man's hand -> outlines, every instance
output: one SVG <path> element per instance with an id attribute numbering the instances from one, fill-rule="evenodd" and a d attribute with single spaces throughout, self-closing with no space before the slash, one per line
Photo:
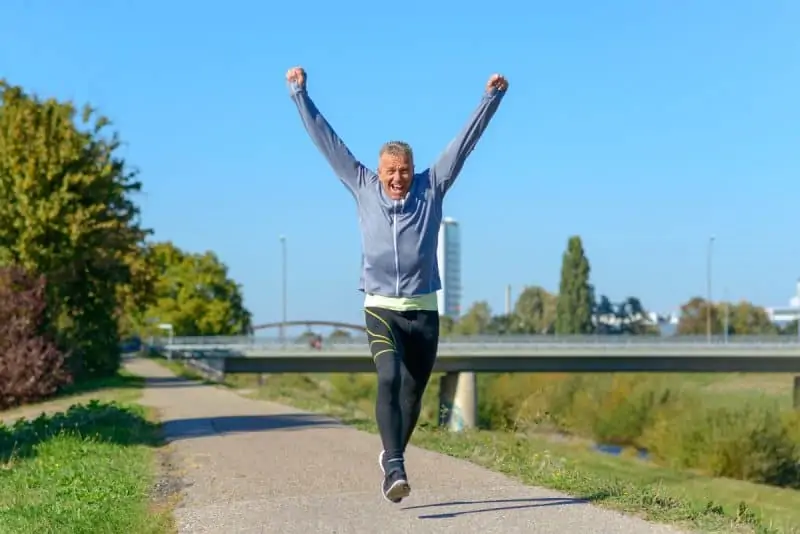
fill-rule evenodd
<path id="1" fill-rule="evenodd" d="M 286 76 L 287 82 L 297 84 L 301 89 L 305 88 L 306 82 L 306 74 L 303 68 L 298 66 L 291 68 L 287 71 Z"/>
<path id="2" fill-rule="evenodd" d="M 487 92 L 491 92 L 492 89 L 496 89 L 499 91 L 506 91 L 509 84 L 507 80 L 503 75 L 499 74 L 493 74 L 489 79 L 487 83 L 486 90 Z"/>

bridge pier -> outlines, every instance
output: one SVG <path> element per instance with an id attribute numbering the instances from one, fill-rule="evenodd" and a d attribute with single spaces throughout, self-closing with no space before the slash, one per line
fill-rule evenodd
<path id="1" fill-rule="evenodd" d="M 466 429 L 475 428 L 477 424 L 477 387 L 476 374 L 472 372 L 449 372 L 440 378 L 439 411 L 439 426 L 446 427 L 452 431 L 458 432 Z"/>

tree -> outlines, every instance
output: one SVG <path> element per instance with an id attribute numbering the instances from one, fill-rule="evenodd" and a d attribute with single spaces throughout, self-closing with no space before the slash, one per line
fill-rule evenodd
<path id="1" fill-rule="evenodd" d="M 531 334 L 542 334 L 551 333 L 555 323 L 558 297 L 537 286 L 529 286 L 524 288 L 516 301 L 513 316 L 513 329 L 514 333 Z"/>
<path id="2" fill-rule="evenodd" d="M 721 316 L 724 324 L 725 308 L 729 308 L 728 315 L 729 333 L 741 335 L 768 335 L 777 334 L 779 330 L 777 326 L 771 321 L 769 316 L 764 308 L 746 301 L 742 301 L 732 306 L 727 303 L 722 305 Z"/>
<path id="3" fill-rule="evenodd" d="M 461 335 L 477 335 L 485 333 L 492 319 L 491 309 L 486 301 L 480 301 L 474 303 L 467 312 L 456 324 L 456 332 Z"/>
<path id="4" fill-rule="evenodd" d="M 440 337 L 446 337 L 451 335 L 454 331 L 456 323 L 453 318 L 447 315 L 440 315 Z"/>
<path id="5" fill-rule="evenodd" d="M 335 329 L 329 334 L 328 339 L 332 342 L 346 342 L 352 339 L 352 335 L 349 331 L 341 329 Z"/>
<path id="6" fill-rule="evenodd" d="M 712 334 L 718 334 L 722 332 L 723 328 L 718 308 L 701 297 L 694 297 L 681 306 L 680 315 L 677 331 L 678 335 L 704 335 L 707 331 L 707 321 L 710 313 L 711 323 L 711 330 Z"/>
<path id="7" fill-rule="evenodd" d="M 214 253 L 190 254 L 181 250 L 170 242 L 160 242 L 150 245 L 148 262 L 155 267 L 154 303 L 146 308 L 139 328 L 158 323 L 170 323 L 176 336 L 219 336 L 248 334 L 252 332 L 251 314 L 244 306 L 240 286 L 228 277 L 228 269 Z"/>
<path id="8" fill-rule="evenodd" d="M 486 333 L 493 335 L 502 335 L 514 332 L 513 331 L 513 314 L 505 314 L 503 315 L 492 316 L 490 321 L 486 328 Z"/>
<path id="9" fill-rule="evenodd" d="M 618 311 L 606 295 L 601 295 L 595 306 L 594 315 L 596 322 L 595 327 L 597 334 L 614 334 L 618 333 L 617 322 L 618 324 Z"/>
<path id="10" fill-rule="evenodd" d="M 658 326 L 651 323 L 647 312 L 638 297 L 628 297 L 614 308 L 614 316 L 617 324 L 617 328 L 620 334 L 637 335 L 655 335 L 660 333 Z"/>
<path id="11" fill-rule="evenodd" d="M 116 153 L 121 143 L 117 134 L 103 135 L 111 122 L 86 105 L 79 116 L 72 103 L 40 99 L 0 79 L 0 264 L 17 264 L 30 272 L 47 277 L 45 323 L 59 346 L 68 350 L 70 367 L 76 379 L 116 372 L 120 359 L 118 317 L 122 288 L 133 283 L 132 270 L 147 232 L 139 224 L 139 209 L 131 197 L 142 188 L 135 174 Z"/>
<path id="12" fill-rule="evenodd" d="M 0 410 L 30 402 L 43 400 L 72 380 L 66 369 L 64 357 L 52 341 L 45 336 L 42 330 L 45 308 L 45 280 L 43 276 L 34 277 L 17 266 L 0 268 Z"/>
<path id="13" fill-rule="evenodd" d="M 571 236 L 568 241 L 567 249 L 563 255 L 562 264 L 560 286 L 556 309 L 555 331 L 559 334 L 586 334 L 592 332 L 592 312 L 594 308 L 593 289 L 589 282 L 590 274 L 590 265 L 583 248 L 582 242 L 579 236 Z"/>

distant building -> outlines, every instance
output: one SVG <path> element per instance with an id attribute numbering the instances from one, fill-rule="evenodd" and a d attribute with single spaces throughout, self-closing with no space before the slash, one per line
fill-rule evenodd
<path id="1" fill-rule="evenodd" d="M 800 278 L 796 284 L 796 295 L 789 300 L 789 305 L 766 308 L 767 314 L 773 322 L 780 323 L 788 323 L 800 319 Z"/>
<path id="2" fill-rule="evenodd" d="M 454 219 L 447 217 L 441 222 L 438 239 L 437 258 L 438 268 L 443 288 L 437 292 L 438 307 L 440 315 L 445 315 L 455 319 L 461 315 L 461 299 L 462 295 L 461 276 L 461 241 L 459 224 Z"/>

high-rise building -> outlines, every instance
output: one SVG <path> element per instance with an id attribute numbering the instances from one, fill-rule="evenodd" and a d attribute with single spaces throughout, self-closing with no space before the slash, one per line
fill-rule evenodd
<path id="1" fill-rule="evenodd" d="M 442 289 L 437 292 L 438 307 L 440 315 L 445 315 L 455 319 L 461 315 L 461 243 L 459 225 L 454 219 L 447 217 L 442 222 L 439 230 L 437 254 L 438 268 L 441 280 Z"/>

